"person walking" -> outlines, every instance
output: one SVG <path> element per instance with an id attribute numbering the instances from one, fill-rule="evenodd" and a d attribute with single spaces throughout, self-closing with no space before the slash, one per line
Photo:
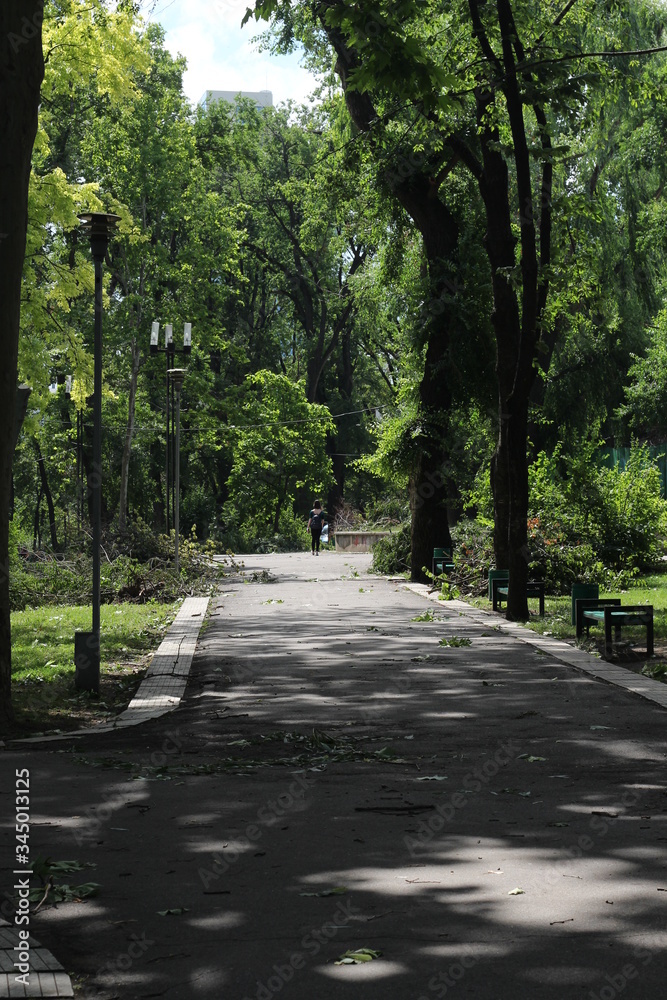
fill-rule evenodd
<path id="1" fill-rule="evenodd" d="M 311 542 L 312 554 L 319 556 L 320 540 L 324 523 L 325 514 L 319 500 L 315 500 L 309 516 L 308 526 L 307 527 L 311 534 Z"/>

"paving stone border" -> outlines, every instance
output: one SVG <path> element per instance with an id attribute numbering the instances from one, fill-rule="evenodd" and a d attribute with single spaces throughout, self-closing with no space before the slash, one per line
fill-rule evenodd
<path id="1" fill-rule="evenodd" d="M 17 954 L 14 949 L 21 943 L 17 931 L 7 922 L 0 917 L 0 997 L 5 998 L 74 997 L 73 989 L 70 978 L 56 958 L 31 935 L 28 940 L 30 959 L 30 970 L 27 975 L 28 985 L 16 981 L 19 973 L 14 964 Z"/>
<path id="2" fill-rule="evenodd" d="M 518 623 L 510 622 L 494 613 L 476 608 L 462 601 L 452 600 L 446 602 L 446 606 L 477 620 L 487 626 L 492 622 L 494 627 L 548 654 L 558 661 L 590 676 L 633 693 L 663 708 L 667 708 L 667 686 L 661 682 L 635 673 L 619 665 L 602 660 L 561 640 L 534 632 Z M 431 591 L 428 585 L 408 583 L 403 587 L 440 604 L 437 592 Z"/>

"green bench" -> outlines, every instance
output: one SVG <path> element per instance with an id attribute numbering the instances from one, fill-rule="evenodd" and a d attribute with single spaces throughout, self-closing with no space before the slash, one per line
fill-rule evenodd
<path id="1" fill-rule="evenodd" d="M 444 574 L 453 570 L 454 566 L 452 549 L 445 547 L 437 547 L 433 549 L 432 566 L 432 576 Z"/>
<path id="2" fill-rule="evenodd" d="M 602 625 L 604 629 L 604 658 L 609 659 L 613 652 L 612 629 L 613 627 L 615 640 L 620 641 L 622 627 L 640 625 L 646 627 L 646 642 L 647 656 L 654 656 L 654 634 L 653 605 L 622 605 L 619 598 L 594 599 L 583 598 L 575 600 L 576 635 L 579 639 L 585 630 L 588 636 L 591 625 Z"/>
<path id="3" fill-rule="evenodd" d="M 500 611 L 502 603 L 507 601 L 509 586 L 509 575 L 508 572 L 505 576 L 495 575 L 490 581 L 492 606 L 494 611 Z M 543 617 L 545 613 L 545 586 L 543 581 L 532 580 L 527 582 L 526 587 L 526 596 L 538 598 L 539 602 L 539 614 Z"/>

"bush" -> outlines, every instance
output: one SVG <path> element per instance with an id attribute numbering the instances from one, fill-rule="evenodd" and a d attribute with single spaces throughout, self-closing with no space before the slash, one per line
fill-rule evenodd
<path id="1" fill-rule="evenodd" d="M 410 570 L 411 536 L 410 522 L 403 524 L 391 534 L 380 539 L 373 545 L 373 554 L 372 571 L 384 575 L 393 575 L 406 572 Z"/>
<path id="2" fill-rule="evenodd" d="M 154 536 L 153 555 L 143 561 L 132 555 L 116 553 L 113 541 L 105 541 L 100 571 L 100 594 L 102 604 L 122 600 L 171 602 L 186 594 L 207 594 L 233 564 L 231 557 L 227 566 L 211 559 L 213 546 L 200 547 L 192 538 L 183 537 L 179 539 L 180 574 L 176 573 L 174 565 L 174 537 Z M 10 565 L 10 607 L 12 611 L 52 604 L 85 605 L 91 602 L 92 577 L 91 558 L 80 553 L 70 556 L 55 556 L 45 553 L 33 553 L 23 548 L 24 557 L 12 558 Z M 134 551 L 141 550 L 145 556 L 147 550 L 137 544 Z"/>
<path id="3" fill-rule="evenodd" d="M 573 582 L 596 582 L 605 588 L 626 588 L 637 573 L 654 565 L 662 555 L 667 527 L 667 503 L 661 498 L 660 472 L 651 462 L 644 447 L 634 446 L 625 470 L 598 467 L 593 442 L 578 442 L 573 456 L 564 456 L 559 446 L 551 457 L 541 453 L 530 471 L 530 516 L 528 524 L 531 553 L 531 572 L 541 576 L 553 592 L 567 592 Z"/>
<path id="4" fill-rule="evenodd" d="M 259 553 L 301 551 L 310 547 L 310 537 L 306 530 L 307 519 L 288 510 L 282 511 L 279 517 L 278 532 L 267 532 L 265 524 L 260 524 L 247 517 L 241 524 L 237 523 L 235 511 L 231 508 L 227 508 L 228 519 L 224 527 L 215 532 L 216 540 L 227 549 L 239 553 Z"/>
<path id="5" fill-rule="evenodd" d="M 455 563 L 454 577 L 461 592 L 479 596 L 487 592 L 488 568 L 494 563 L 493 538 L 493 523 L 479 516 L 477 519 L 461 519 L 452 530 L 454 565 Z"/>

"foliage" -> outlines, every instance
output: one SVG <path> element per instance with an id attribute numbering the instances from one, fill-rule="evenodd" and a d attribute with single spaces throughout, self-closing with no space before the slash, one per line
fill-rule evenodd
<path id="1" fill-rule="evenodd" d="M 531 515 L 529 521 L 531 553 L 531 569 L 547 582 L 547 586 L 556 591 L 568 590 L 572 582 L 597 582 L 606 587 L 627 585 L 632 576 L 640 570 L 655 564 L 662 554 L 667 526 L 667 503 L 662 499 L 659 471 L 650 461 L 644 448 L 635 445 L 625 470 L 603 468 L 595 459 L 596 441 L 576 441 L 573 454 L 566 456 L 561 446 L 552 456 L 541 454 L 531 468 Z"/>
<path id="2" fill-rule="evenodd" d="M 373 552 L 372 571 L 384 575 L 393 575 L 406 573 L 410 567 L 410 548 L 411 544 L 410 523 L 404 523 L 389 535 L 379 539 L 373 546 Z"/>
<path id="3" fill-rule="evenodd" d="M 131 533 L 125 535 L 129 549 L 124 552 L 114 551 L 113 544 L 109 544 L 107 558 L 101 562 L 100 579 L 102 604 L 131 600 L 141 603 L 159 601 L 165 604 L 191 593 L 208 594 L 233 563 L 230 556 L 226 564 L 210 561 L 210 551 L 186 536 L 181 538 L 179 548 L 180 574 L 176 574 L 173 564 L 174 536 L 158 536 L 150 547 L 134 546 L 137 557 L 130 554 L 133 550 Z M 22 547 L 22 555 L 10 568 L 10 598 L 12 611 L 64 603 L 78 605 L 90 600 L 91 586 L 91 558 L 83 552 L 65 557 L 46 553 L 34 553 Z"/>
<path id="4" fill-rule="evenodd" d="M 305 550 L 310 547 L 310 536 L 306 533 L 307 517 L 301 517 L 292 513 L 288 508 L 280 512 L 277 532 L 268 529 L 265 519 L 255 520 L 248 518 L 237 524 L 233 512 L 223 529 L 217 529 L 216 534 L 219 545 L 229 551 L 233 549 L 234 553 L 281 552 Z"/>
<path id="5" fill-rule="evenodd" d="M 250 524 L 253 532 L 279 534 L 282 512 L 291 509 L 298 492 L 304 490 L 313 496 L 322 494 L 332 479 L 331 461 L 326 452 L 327 433 L 333 426 L 327 407 L 307 402 L 304 382 L 295 383 L 285 376 L 264 370 L 247 376 L 238 400 L 238 412 L 242 414 L 243 423 L 229 427 L 233 451 L 232 469 L 227 484 L 230 498 L 226 506 L 226 517 L 247 536 Z"/>
<path id="6" fill-rule="evenodd" d="M 646 351 L 643 355 L 633 355 L 633 360 L 627 372 L 628 383 L 625 388 L 625 402 L 618 408 L 618 415 L 628 422 L 635 431 L 643 433 L 657 440 L 663 440 L 667 434 L 667 341 L 665 335 L 667 331 L 667 311 L 662 310 L 656 318 Z"/>

